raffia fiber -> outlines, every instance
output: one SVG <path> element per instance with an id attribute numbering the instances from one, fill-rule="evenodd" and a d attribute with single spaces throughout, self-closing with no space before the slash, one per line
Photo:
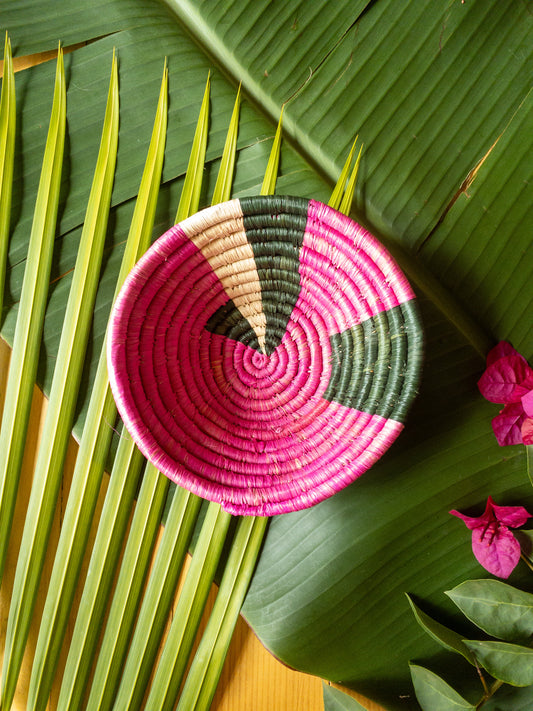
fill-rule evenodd
<path id="1" fill-rule="evenodd" d="M 111 320 L 108 357 L 111 386 L 124 423 L 145 456 L 175 482 L 237 514 L 270 515 L 302 509 L 320 502 L 355 480 L 385 452 L 402 430 L 404 418 L 417 390 L 422 358 L 422 332 L 413 290 L 391 256 L 369 232 L 344 215 L 319 202 L 280 196 L 237 199 L 208 208 L 170 229 L 148 251 L 129 276 L 115 304 Z"/>

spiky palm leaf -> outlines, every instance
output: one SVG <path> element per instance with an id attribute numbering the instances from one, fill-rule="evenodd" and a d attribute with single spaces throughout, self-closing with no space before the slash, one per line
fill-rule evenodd
<path id="1" fill-rule="evenodd" d="M 118 76 L 115 55 L 100 150 L 85 220 L 61 340 L 56 376 L 52 383 L 50 410 L 39 450 L 37 475 L 33 484 L 12 595 L 3 666 L 1 706 L 12 707 L 50 534 L 67 435 L 72 425 L 72 410 L 87 337 L 87 316 L 91 314 L 104 237 L 108 227 L 108 211 L 117 150 L 118 124 Z M 87 708 L 138 708 L 145 696 L 171 607 L 184 558 L 197 519 L 201 500 L 179 488 L 174 491 L 163 536 L 137 623 L 135 619 L 170 482 L 149 464 L 144 475 L 119 575 L 87 699 Z M 108 381 L 104 339 L 77 459 L 37 641 L 28 693 L 27 709 L 46 709 L 92 522 L 116 415 Z M 112 478 L 98 532 L 111 545 L 107 549 L 96 542 L 57 707 L 78 708 L 85 692 L 97 637 L 93 631 L 101 628 L 112 578 L 106 567 L 120 555 L 122 536 L 112 539 L 123 503 L 113 481 L 124 476 L 124 463 L 134 482 L 140 473 L 140 460 L 129 437 L 124 432 L 116 456 L 118 471 Z M 200 648 L 182 702 L 187 709 L 209 707 L 265 529 L 267 520 L 247 518 L 237 532 L 211 625 L 204 638 L 207 655 Z M 177 607 L 175 619 L 184 624 L 185 643 L 172 644 L 172 665 L 160 663 L 161 681 L 157 675 L 148 703 L 156 708 L 173 707 L 219 560 L 231 517 L 214 504 L 210 505 L 181 599 L 185 605 L 185 615 Z M 165 66 L 154 129 L 115 291 L 115 296 L 129 271 L 149 245 L 162 169 L 167 123 L 168 72 Z M 49 269 L 60 178 L 65 112 L 63 53 L 59 53 L 49 141 L 42 174 L 50 176 L 56 192 L 42 192 L 36 210 L 37 228 L 41 215 L 49 216 L 44 268 Z M 199 207 L 208 131 L 209 83 L 208 79 L 176 218 L 181 220 Z M 9 43 L 6 38 L 4 93 L 2 116 L 5 175 L 3 195 L 4 223 L 9 224 L 13 138 L 14 85 Z M 213 195 L 213 203 L 230 199 L 236 157 L 240 96 L 238 92 Z M 37 334 L 42 327 L 48 272 L 37 279 L 29 269 L 26 282 L 41 288 L 24 299 L 39 315 Z M 280 147 L 280 122 L 265 174 L 262 193 L 275 189 Z M 18 480 L 17 476 L 1 498 L 7 511 L 4 538 L 8 539 Z M 37 362 L 15 349 L 14 356 L 35 373 Z M 122 670 L 135 623 L 141 641 L 131 640 L 131 652 Z M 7 407 L 5 421 L 12 429 L 18 418 Z M 13 465 L 5 448 L 9 474 L 21 463 L 21 454 Z M 351 154 L 337 191 L 341 200 Z M 55 151 L 58 116 L 59 122 L 59 151 Z M 26 320 L 22 310 L 18 328 L 24 328 Z M 27 378 L 27 390 L 30 395 L 34 379 Z M 92 612 L 85 619 L 84 600 Z M 66 398 L 67 383 L 75 393 Z M 154 690 L 163 697 L 161 701 L 152 698 Z M 22 452 L 25 429 L 19 439 Z M 207 548 L 200 543 L 206 533 Z M 39 239 L 34 250 L 43 250 Z"/>

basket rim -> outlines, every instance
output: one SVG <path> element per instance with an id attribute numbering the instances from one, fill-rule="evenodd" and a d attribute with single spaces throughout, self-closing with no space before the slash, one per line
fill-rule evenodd
<path id="1" fill-rule="evenodd" d="M 238 198 L 203 209 L 167 230 L 152 246 L 128 275 L 112 310 L 108 343 L 108 365 L 111 387 L 121 417 L 143 454 L 170 479 L 234 513 L 270 515 L 312 506 L 347 485 L 369 468 L 397 438 L 418 387 L 423 353 L 423 335 L 416 299 L 407 279 L 385 247 L 355 221 L 321 202 L 290 196 Z M 207 354 L 222 342 L 236 364 L 231 393 L 225 408 L 242 407 L 241 383 L 252 378 L 264 389 L 248 405 L 251 409 L 237 426 L 231 412 L 226 416 L 227 441 L 220 442 L 221 396 L 214 379 L 192 363 L 196 351 L 182 340 L 191 335 L 198 339 L 200 356 L 207 362 Z M 295 400 L 303 401 L 292 422 L 294 446 L 281 437 L 272 439 L 265 413 L 262 428 L 253 423 L 254 407 L 266 409 L 266 392 L 277 392 L 276 398 L 288 397 L 283 407 L 296 412 Z M 248 345 L 210 330 L 205 335 L 192 320 L 224 301 L 237 303 L 235 332 L 246 324 Z M 294 281 L 294 264 L 282 271 L 296 253 L 300 289 L 278 346 L 269 354 L 264 344 L 282 329 L 273 264 Z M 282 349 L 288 371 L 294 348 L 291 339 L 300 347 L 298 363 L 312 371 L 327 351 L 330 362 L 306 378 L 300 372 L 301 390 L 294 389 L 278 363 Z M 322 314 L 310 297 L 338 284 L 352 290 L 363 304 L 351 309 L 340 288 Z M 211 289 L 209 304 L 200 304 L 172 280 L 177 273 L 193 288 Z M 180 377 L 161 369 L 155 377 L 154 362 L 167 360 L 171 354 L 180 353 Z M 283 411 L 268 402 L 272 424 L 288 429 Z M 131 352 L 131 333 L 143 344 L 139 352 L 149 365 L 141 367 Z M 307 413 L 304 394 L 320 414 L 315 424 Z M 244 461 L 230 460 L 218 471 L 219 461 L 239 451 Z M 267 387 L 263 383 L 267 365 L 278 378 Z M 356 360 L 365 366 L 365 373 L 347 371 Z M 305 226 L 299 244 L 292 243 L 302 221 Z M 305 349 L 303 339 L 293 309 L 305 326 Z M 194 391 L 200 398 L 196 409 L 186 389 Z M 339 439 L 344 427 L 348 430 L 349 446 Z M 372 317 L 355 323 L 366 307 Z M 167 416 L 170 405 L 180 410 L 179 416 Z M 257 314 L 257 293 L 266 316 Z M 305 482 L 298 470 L 298 460 L 307 472 Z M 265 290 L 267 266 L 273 285 Z M 325 475 L 318 470 L 322 458 L 327 463 Z M 335 444 L 315 430 L 323 427 Z M 259 449 L 251 453 L 246 451 L 245 441 Z M 342 327 L 354 320 L 349 329 L 336 332 L 334 326 Z M 218 328 L 227 323 L 218 310 Z M 229 369 L 229 357 L 217 355 Z M 370 405 L 361 399 L 360 391 L 366 392 Z M 191 305 L 187 318 L 179 310 Z M 315 362 L 302 354 L 312 351 Z M 352 270 L 358 267 L 359 286 Z M 211 421 L 199 410 L 209 410 Z M 317 454 L 308 443 L 317 442 Z M 280 246 L 288 253 L 279 257 Z M 229 283 L 234 300 L 228 298 Z M 225 262 L 226 252 L 234 258 Z"/>

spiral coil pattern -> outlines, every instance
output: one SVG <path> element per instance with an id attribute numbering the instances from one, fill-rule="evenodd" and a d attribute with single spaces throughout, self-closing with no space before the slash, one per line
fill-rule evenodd
<path id="1" fill-rule="evenodd" d="M 121 417 L 144 455 L 175 482 L 237 514 L 271 515 L 312 506 L 350 483 L 375 462 L 398 435 L 417 387 L 422 353 L 421 330 L 413 292 L 395 262 L 374 237 L 350 219 L 323 204 L 298 198 L 265 197 L 236 200 L 209 208 L 170 229 L 149 250 L 129 276 L 115 304 L 111 320 L 108 357 L 111 385 Z"/>

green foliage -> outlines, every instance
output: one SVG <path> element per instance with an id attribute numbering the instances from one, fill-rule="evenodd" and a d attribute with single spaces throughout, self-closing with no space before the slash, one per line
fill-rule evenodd
<path id="1" fill-rule="evenodd" d="M 110 445 L 112 430 L 108 425 L 116 419 L 116 410 L 109 386 L 106 361 L 106 340 L 104 340 L 90 401 L 64 517 L 64 523 L 56 553 L 32 668 L 28 698 L 28 708 L 45 708 L 49 696 L 87 543 Z M 149 245 L 162 169 L 166 131 L 168 74 L 165 68 L 152 138 L 117 282 L 115 295 L 133 266 Z"/>
<path id="2" fill-rule="evenodd" d="M 404 591 L 440 610 L 442 586 L 449 588 L 480 574 L 466 538 L 447 526 L 447 510 L 477 506 L 489 491 L 499 504 L 529 504 L 524 449 L 499 449 L 489 429 L 493 409 L 480 400 L 475 388 L 489 345 L 504 337 L 529 358 L 533 350 L 530 317 L 532 300 L 531 211 L 526 189 L 531 180 L 529 156 L 532 148 L 530 74 L 532 16 L 526 3 L 469 1 L 400 3 L 389 0 L 332 3 L 254 0 L 174 0 L 166 5 L 155 0 L 96 0 L 90 3 L 43 0 L 5 0 L 0 21 L 9 30 L 16 55 L 88 41 L 66 57 L 68 84 L 68 139 L 58 212 L 59 218 L 37 380 L 49 393 L 73 270 L 97 151 L 111 54 L 115 45 L 120 63 L 121 124 L 111 214 L 84 378 L 76 408 L 76 436 L 81 434 L 152 127 L 164 56 L 170 69 L 168 126 L 163 173 L 152 237 L 171 225 L 182 189 L 206 79 L 211 71 L 210 124 L 199 206 L 207 205 L 214 187 L 238 84 L 243 84 L 233 195 L 258 194 L 282 104 L 285 136 L 276 191 L 327 200 L 357 132 L 365 146 L 353 206 L 354 213 L 392 248 L 418 293 L 426 330 L 427 356 L 421 391 L 401 439 L 380 463 L 347 490 L 311 510 L 273 519 L 245 605 L 246 616 L 266 646 L 291 666 L 350 684 L 394 710 L 408 705 L 397 700 L 412 691 L 406 661 L 433 655 L 434 644 L 405 613 Z M 17 75 L 17 105 L 21 118 L 15 153 L 9 254 L 1 333 L 13 344 L 35 206 L 55 67 L 48 63 Z M 105 508 L 108 534 L 122 537 L 137 479 L 132 472 L 121 483 L 118 472 L 110 478 L 116 498 Z M 98 605 L 97 590 L 108 590 L 103 567 L 91 580 L 83 604 L 91 619 Z M 81 670 L 86 639 L 77 620 L 78 641 L 67 668 Z M 103 535 L 97 541 L 105 563 L 113 566 L 116 552 Z M 523 692 L 504 685 L 493 698 Z M 123 434 L 117 447 L 126 461 L 128 442 Z M 448 600 L 447 615 L 456 614 Z"/>
<path id="3" fill-rule="evenodd" d="M 447 593 L 460 610 L 476 625 L 490 635 L 511 642 L 526 644 L 533 642 L 533 594 L 519 590 L 498 580 L 487 579 L 467 581 Z"/>
<path id="4" fill-rule="evenodd" d="M 411 664 L 410 667 L 415 691 L 423 711 L 476 711 L 476 707 L 467 701 L 439 676 L 429 670 L 417 665 Z"/>
<path id="5" fill-rule="evenodd" d="M 495 695 L 484 704 L 483 711 L 529 711 L 533 703 L 533 687 L 514 687 L 507 685 L 503 685 Z"/>
<path id="6" fill-rule="evenodd" d="M 533 655 L 531 626 L 533 621 L 532 603 L 533 595 L 519 590 L 501 581 L 489 580 L 466 581 L 447 593 L 465 615 L 477 626 L 486 632 L 505 640 L 521 641 L 525 644 L 487 640 L 469 640 L 437 622 L 420 610 L 409 600 L 416 619 L 428 634 L 443 647 L 460 653 L 471 663 L 475 665 L 483 685 L 483 693 L 475 706 L 467 706 L 463 708 L 488 709 L 492 700 L 500 697 L 506 691 L 502 684 L 507 684 L 518 687 L 530 687 L 533 693 Z M 450 698 L 449 704 L 466 702 L 450 686 L 434 673 L 417 665 L 411 665 L 411 672 L 417 697 L 424 711 L 447 709 L 444 699 Z M 490 684 L 483 677 L 480 666 L 496 680 Z M 435 696 L 442 695 L 443 699 L 438 706 Z"/>
<path id="7" fill-rule="evenodd" d="M 518 645 L 496 641 L 477 641 L 465 640 L 465 644 L 470 648 L 480 665 L 488 671 L 495 678 L 514 686 L 529 686 L 533 684 L 533 649 Z"/>
<path id="8" fill-rule="evenodd" d="M 466 660 L 475 666 L 475 660 L 471 652 L 464 642 L 462 635 L 446 627 L 432 618 L 417 606 L 412 599 L 408 596 L 408 600 L 412 610 L 419 625 L 436 641 L 447 650 L 456 652 L 462 655 Z"/>
<path id="9" fill-rule="evenodd" d="M 12 365 L 9 370 L 0 437 L 0 534 L 3 541 L 7 541 L 11 530 L 17 489 L 24 450 L 34 384 L 36 376 L 50 274 L 59 200 L 66 124 L 66 90 L 62 52 L 58 58 L 51 115 L 33 217 L 13 343 Z M 12 139 L 14 124 L 10 119 L 10 131 L 3 135 L 4 144 L 2 153 Z M 0 546 L 0 579 L 4 568 L 7 545 Z M 3 86 L 2 93 L 3 99 L 8 89 Z M 4 111 L 3 124 L 8 119 Z M 11 83 L 14 77 L 6 76 Z M 8 56 L 5 67 L 10 64 Z M 6 186 L 1 190 L 5 194 Z"/>
<path id="10" fill-rule="evenodd" d="M 2 704 L 9 708 L 14 694 L 35 604 L 60 486 L 68 441 L 73 425 L 75 408 L 92 318 L 102 259 L 115 170 L 118 140 L 118 69 L 113 55 L 110 84 L 100 146 L 65 314 L 50 393 L 36 465 L 37 475 L 33 481 L 17 564 L 8 620 L 2 677 Z M 54 204 L 35 207 L 42 214 L 58 210 Z"/>
<path id="11" fill-rule="evenodd" d="M 324 711 L 365 711 L 365 708 L 358 702 L 346 694 L 327 684 L 323 683 Z"/>
<path id="12" fill-rule="evenodd" d="M 15 148 L 16 122 L 16 107 L 15 84 L 11 48 L 11 44 L 6 32 L 2 82 L 2 90 L 0 100 L 0 314 L 2 309 L 6 269 L 6 261 L 9 239 L 9 232 L 11 212 L 11 203 Z"/>

